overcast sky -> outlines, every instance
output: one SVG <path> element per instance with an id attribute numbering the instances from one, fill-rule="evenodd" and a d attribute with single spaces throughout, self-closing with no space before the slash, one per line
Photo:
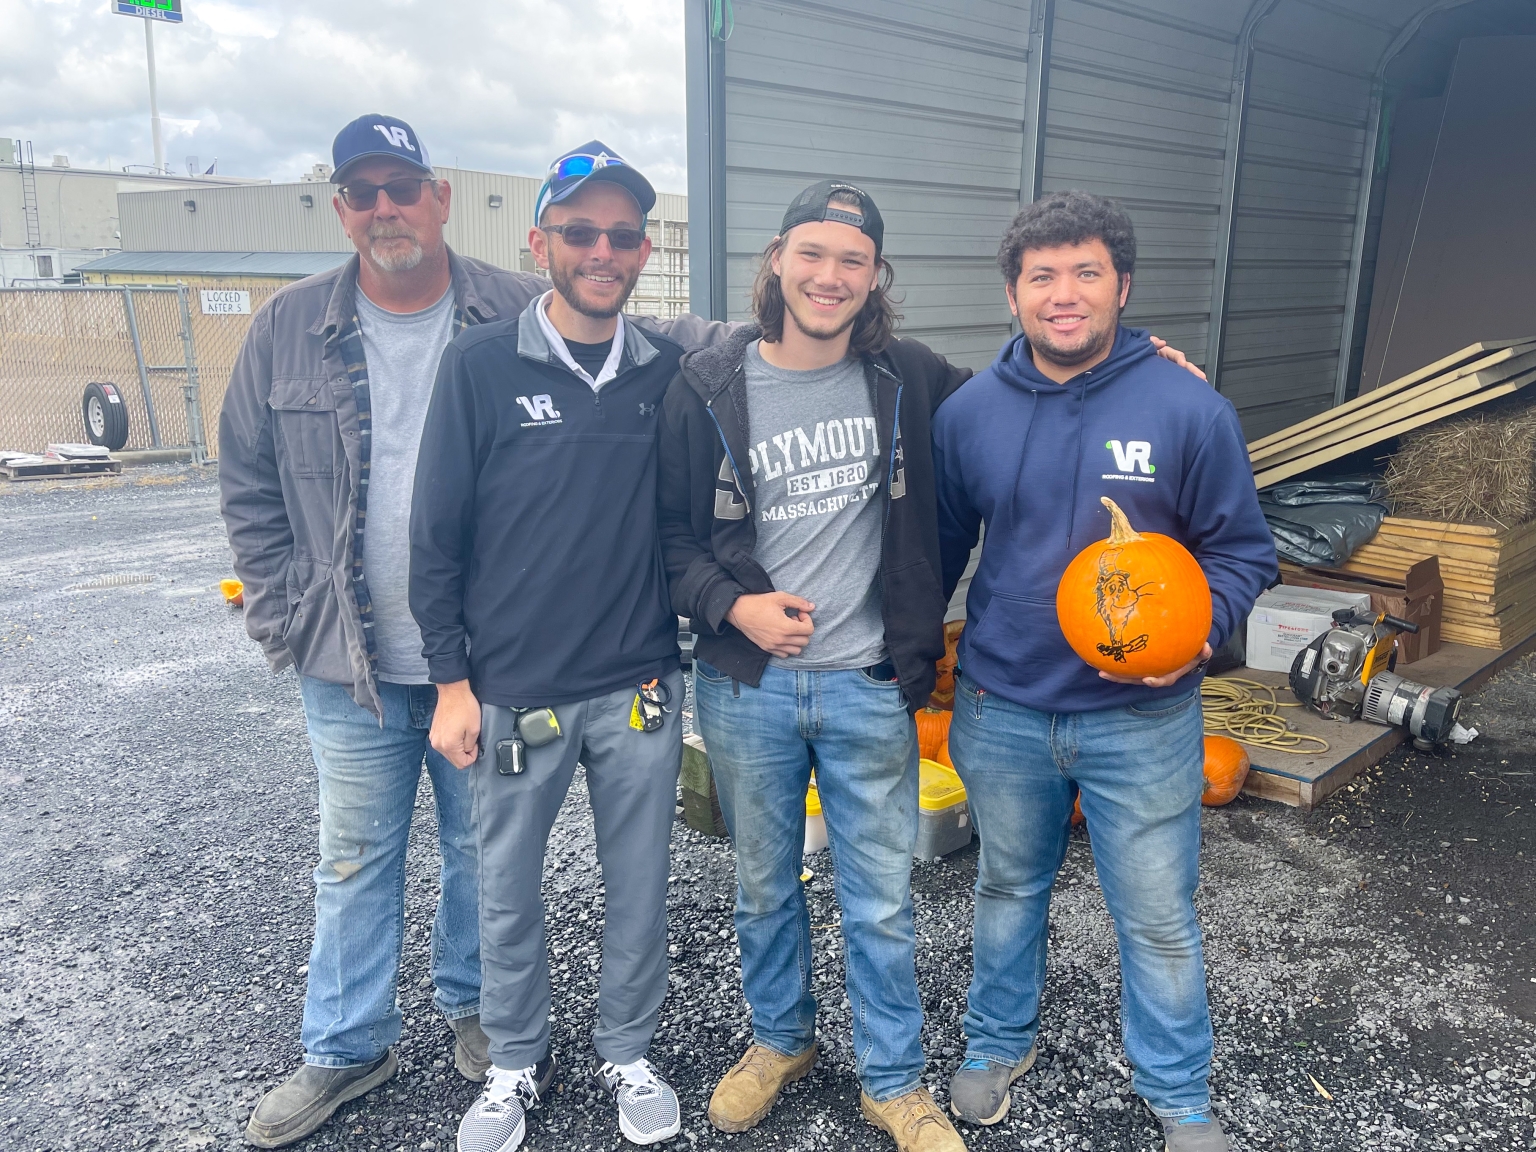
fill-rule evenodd
<path id="1" fill-rule="evenodd" d="M 397 115 L 414 125 L 437 164 L 541 176 L 554 155 L 595 136 L 640 167 L 660 190 L 685 192 L 683 0 L 198 0 L 184 0 L 185 22 L 154 28 L 159 95 L 169 166 L 184 173 L 188 155 L 223 174 L 293 180 L 318 161 L 330 162 L 330 142 L 342 124 L 368 111 Z M 77 168 L 153 162 L 142 20 L 112 14 L 109 0 L 0 0 L 0 135 L 32 141 L 40 164 L 63 152 Z"/>

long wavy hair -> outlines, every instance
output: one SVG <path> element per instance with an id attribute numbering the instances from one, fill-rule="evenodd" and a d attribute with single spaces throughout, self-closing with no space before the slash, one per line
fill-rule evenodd
<path id="1" fill-rule="evenodd" d="M 881 353 L 890 344 L 901 321 L 891 294 L 894 278 L 893 267 L 882 256 L 877 258 L 878 281 L 853 322 L 850 340 L 850 352 L 856 355 Z M 783 244 L 783 237 L 776 237 L 764 250 L 752 291 L 752 311 L 756 322 L 762 330 L 762 337 L 771 343 L 782 341 L 785 315 L 785 306 L 780 277 L 773 271 L 772 260 Z"/>

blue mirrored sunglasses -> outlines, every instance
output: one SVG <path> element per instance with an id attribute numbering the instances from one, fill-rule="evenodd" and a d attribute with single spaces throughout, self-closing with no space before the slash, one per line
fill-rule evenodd
<path id="1" fill-rule="evenodd" d="M 596 169 L 608 166 L 626 166 L 623 160 L 616 157 L 604 155 L 595 156 L 580 154 L 563 157 L 551 165 L 547 177 L 548 182 L 553 183 L 572 178 L 590 175 Z"/>

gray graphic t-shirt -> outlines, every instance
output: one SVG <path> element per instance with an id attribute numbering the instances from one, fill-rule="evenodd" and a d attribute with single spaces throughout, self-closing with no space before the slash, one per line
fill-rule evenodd
<path id="1" fill-rule="evenodd" d="M 879 573 L 881 551 L 880 444 L 872 398 L 861 363 L 853 357 L 821 370 L 789 371 L 767 364 L 754 342 L 745 360 L 757 540 L 755 554 L 778 590 L 798 595 L 818 605 L 812 616 L 816 630 L 799 657 L 770 659 L 774 666 L 795 670 L 847 670 L 879 663 L 885 656 Z"/>

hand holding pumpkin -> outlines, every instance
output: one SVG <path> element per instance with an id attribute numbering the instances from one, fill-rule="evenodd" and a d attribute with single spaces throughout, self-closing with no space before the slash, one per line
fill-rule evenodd
<path id="1" fill-rule="evenodd" d="M 1100 678 L 1117 683 L 1132 684 L 1139 684 L 1154 688 L 1160 688 L 1172 686 L 1180 679 L 1211 658 L 1213 651 L 1208 641 L 1202 647 L 1201 652 L 1182 667 L 1168 674 L 1157 677 L 1150 676 L 1136 677 L 1118 676 L 1105 671 L 1099 671 Z"/>

